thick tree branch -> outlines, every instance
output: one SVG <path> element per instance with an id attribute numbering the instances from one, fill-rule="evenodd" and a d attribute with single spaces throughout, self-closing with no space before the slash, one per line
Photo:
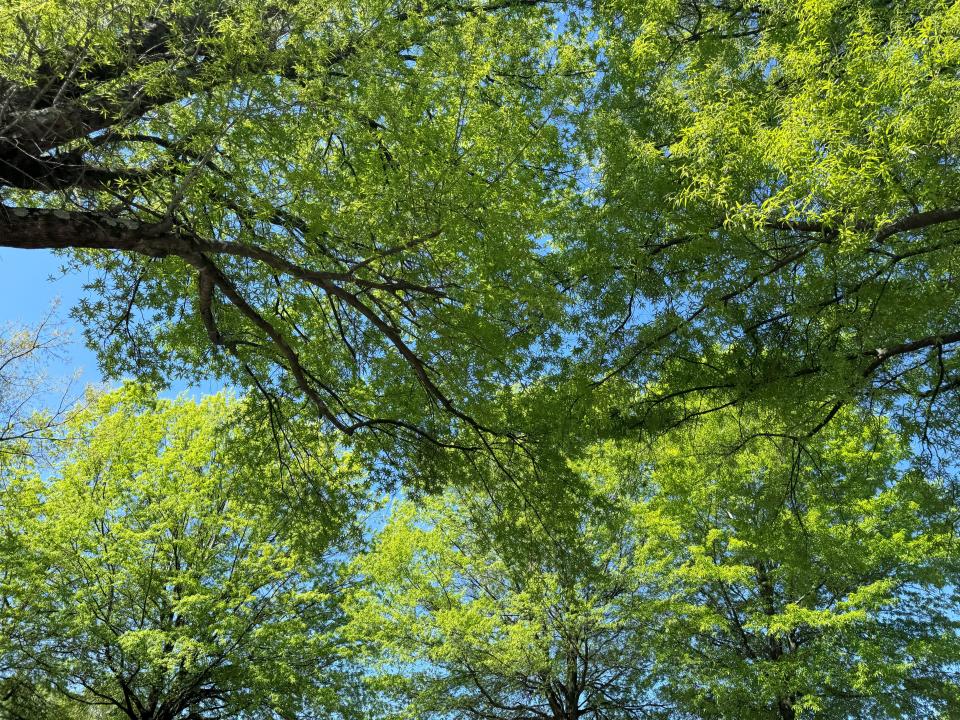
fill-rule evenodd
<path id="1" fill-rule="evenodd" d="M 151 177 L 154 173 L 139 169 L 111 169 L 89 164 L 77 156 L 71 154 L 63 156 L 37 157 L 20 153 L 16 155 L 0 155 L 0 185 L 21 189 L 44 192 L 61 191 L 73 188 L 92 190 L 99 190 L 114 186 L 122 182 L 138 182 Z"/>
<path id="2" fill-rule="evenodd" d="M 124 218 L 116 218 L 102 213 L 17 207 L 11 207 L 0 204 L 0 246 L 24 249 L 100 249 L 132 252 L 149 257 L 185 256 L 197 251 L 194 238 L 164 223 L 150 223 Z"/>
<path id="3" fill-rule="evenodd" d="M 886 362 L 895 357 L 916 352 L 920 350 L 960 343 L 960 332 L 951 332 L 938 335 L 931 335 L 910 341 L 862 352 L 863 357 L 872 358 L 872 360 L 862 372 L 865 377 L 870 375 Z"/>
<path id="4" fill-rule="evenodd" d="M 944 208 L 911 214 L 878 228 L 874 224 L 864 223 L 858 223 L 854 225 L 855 229 L 861 232 L 873 232 L 872 242 L 879 243 L 895 235 L 905 232 L 922 229 L 932 226 L 951 222 L 960 221 L 960 208 Z M 772 220 L 764 223 L 764 227 L 771 229 L 803 233 L 815 233 L 822 234 L 828 237 L 835 237 L 838 231 L 836 227 L 815 221 L 788 221 Z"/>

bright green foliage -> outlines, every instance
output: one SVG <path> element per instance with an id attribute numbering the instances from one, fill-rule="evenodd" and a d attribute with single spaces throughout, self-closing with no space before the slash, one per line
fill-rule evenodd
<path id="1" fill-rule="evenodd" d="M 636 540 L 629 516 L 611 497 L 612 487 L 596 488 L 593 498 L 581 498 L 581 511 L 574 524 L 536 515 L 516 496 L 505 505 L 481 495 L 451 490 L 417 503 L 398 501 L 370 551 L 359 557 L 355 566 L 366 583 L 350 596 L 351 628 L 362 647 L 382 703 L 377 716 L 403 718 L 483 718 L 509 720 L 524 718 L 636 718 L 649 709 L 652 617 L 655 604 L 635 606 L 643 594 L 642 575 L 629 565 Z"/>
<path id="2" fill-rule="evenodd" d="M 576 231 L 567 234 L 593 289 L 584 312 L 609 338 L 592 342 L 600 377 L 619 372 L 642 382 L 657 381 L 670 392 L 651 393 L 633 411 L 635 423 L 671 424 L 705 408 L 688 399 L 712 390 L 715 404 L 769 397 L 796 413 L 792 421 L 797 435 L 817 428 L 844 402 L 866 398 L 910 421 L 922 439 L 949 441 L 956 405 L 960 335 L 957 228 L 960 217 L 960 178 L 957 173 L 960 120 L 956 98 L 960 92 L 960 5 L 929 0 L 707 2 L 702 0 L 595 3 L 589 20 L 600 35 L 596 101 L 580 118 L 585 155 L 596 160 L 596 179 Z"/>
<path id="3" fill-rule="evenodd" d="M 230 427 L 238 408 L 219 395 L 202 401 L 160 401 L 142 388 L 132 386 L 90 399 L 88 407 L 71 418 L 68 438 L 49 473 L 24 464 L 4 468 L 0 489 L 2 554 L 0 635 L 8 640 L 2 655 L 4 669 L 53 689 L 57 697 L 97 706 L 109 717 L 139 720 L 221 717 L 244 718 L 331 717 L 347 705 L 347 670 L 338 659 L 335 636 L 340 576 L 330 555 L 344 539 L 354 503 L 355 470 L 331 448 L 317 452 L 325 464 L 325 486 L 306 494 L 278 467 L 267 442 L 241 439 Z"/>
<path id="4" fill-rule="evenodd" d="M 452 487 L 419 503 L 404 498 L 353 569 L 365 582 L 349 599 L 352 638 L 383 701 L 372 713 L 402 717 L 627 718 L 663 714 L 708 718 L 884 718 L 958 716 L 956 490 L 948 472 L 956 454 L 960 349 L 960 3 L 932 0 L 691 0 L 579 1 L 281 0 L 8 0 L 0 9 L 0 246 L 65 251 L 72 267 L 94 273 L 87 300 L 76 310 L 110 377 L 132 373 L 151 381 L 215 376 L 254 393 L 250 402 L 164 403 L 132 388 L 98 398 L 74 420 L 51 472 L 18 458 L 2 466 L 0 672 L 24 697 L 73 696 L 140 720 L 337 713 L 344 666 L 337 658 L 339 550 L 358 504 L 351 455 L 321 439 L 318 425 L 357 437 L 352 450 L 372 474 L 400 469 L 408 493 Z"/>
<path id="5" fill-rule="evenodd" d="M 817 428 L 848 401 L 868 399 L 926 441 L 947 441 L 960 381 L 956 226 L 960 219 L 957 167 L 960 15 L 956 3 L 934 0 L 607 1 L 495 0 L 489 2 L 186 0 L 174 3 L 11 0 L 0 14 L 0 245 L 71 250 L 76 267 L 96 270 L 88 299 L 77 311 L 109 374 L 136 372 L 152 380 L 217 373 L 268 398 L 275 416 L 297 413 L 282 401 L 291 398 L 346 433 L 368 428 L 476 448 L 495 429 L 489 401 L 503 386 L 567 369 L 559 360 L 575 356 L 591 380 L 620 374 L 642 386 L 654 382 L 681 395 L 650 395 L 623 414 L 656 430 L 690 415 L 684 400 L 705 389 L 724 391 L 717 404 L 769 397 L 797 411 L 792 423 L 798 436 Z"/>
<path id="6" fill-rule="evenodd" d="M 562 304 L 539 246 L 566 187 L 560 132 L 552 121 L 568 90 L 552 32 L 553 14 L 528 0 L 488 3 L 211 1 L 48 0 L 8 4 L 0 10 L 0 128 L 0 198 L 19 209 L 0 212 L 0 246 L 81 249 L 71 256 L 76 267 L 102 271 L 78 313 L 109 374 L 161 379 L 215 372 L 277 400 L 292 396 L 347 433 L 368 425 L 395 433 L 445 435 L 452 416 L 472 426 L 484 420 L 478 400 L 540 365 L 532 346 L 559 316 Z"/>
<path id="7" fill-rule="evenodd" d="M 645 456 L 649 489 L 635 507 L 649 543 L 644 551 L 670 564 L 661 581 L 673 597 L 656 654 L 666 697 L 701 718 L 857 718 L 952 717 L 960 708 L 960 620 L 957 615 L 957 507 L 950 487 L 928 480 L 909 467 L 906 447 L 884 422 L 843 411 L 819 438 L 801 448 L 781 438 L 759 435 L 744 442 L 742 428 L 769 428 L 772 417 L 719 415 L 664 440 Z M 612 464 L 636 473 L 636 449 Z M 617 453 L 608 447 L 607 462 Z"/>
<path id="8" fill-rule="evenodd" d="M 554 513 L 494 484 L 482 495 L 451 489 L 420 504 L 399 501 L 370 549 L 355 562 L 366 583 L 350 597 L 352 635 L 365 646 L 384 716 L 418 718 L 688 718 L 741 720 L 952 717 L 960 708 L 960 620 L 957 616 L 958 549 L 955 529 L 959 518 L 952 485 L 927 479 L 914 468 L 908 448 L 883 420 L 843 410 L 817 438 L 802 445 L 765 431 L 777 425 L 775 414 L 718 413 L 649 444 L 626 441 L 597 443 L 556 481 L 569 487 L 579 504 L 558 502 Z"/>
<path id="9" fill-rule="evenodd" d="M 23 678 L 15 675 L 0 680 L 0 719 L 5 720 L 104 720 L 107 716 L 103 709 L 74 702 L 48 687 L 38 686 Z"/>

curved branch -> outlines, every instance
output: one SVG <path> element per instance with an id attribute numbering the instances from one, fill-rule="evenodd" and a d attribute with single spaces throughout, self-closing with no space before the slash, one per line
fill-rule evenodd
<path id="1" fill-rule="evenodd" d="M 932 226 L 951 222 L 960 221 L 960 208 L 944 208 L 910 214 L 878 228 L 875 224 L 862 222 L 854 224 L 854 229 L 863 232 L 873 232 L 872 243 L 879 243 L 893 236 L 903 232 L 922 229 Z M 822 234 L 827 237 L 836 237 L 838 230 L 835 226 L 816 221 L 771 220 L 764 223 L 764 227 L 769 229 L 805 233 L 815 233 Z"/>

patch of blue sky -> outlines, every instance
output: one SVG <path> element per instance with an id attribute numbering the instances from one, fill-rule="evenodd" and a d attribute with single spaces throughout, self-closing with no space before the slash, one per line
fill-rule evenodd
<path id="1" fill-rule="evenodd" d="M 63 272 L 63 259 L 49 251 L 0 248 L 0 325 L 17 327 L 34 326 L 49 317 L 69 333 L 69 340 L 58 355 L 50 359 L 49 373 L 54 376 L 69 377 L 78 372 L 83 383 L 99 383 L 102 379 L 94 354 L 84 345 L 80 329 L 69 316 L 69 311 L 79 300 L 83 292 L 83 285 L 94 278 L 86 278 L 81 274 Z"/>
<path id="2" fill-rule="evenodd" d="M 60 351 L 43 359 L 49 376 L 66 384 L 71 380 L 76 387 L 107 384 L 99 367 L 95 353 L 85 344 L 79 323 L 70 316 L 70 310 L 78 304 L 84 293 L 84 286 L 95 279 L 93 272 L 64 272 L 65 258 L 50 251 L 0 248 L 0 326 L 35 326 L 49 316 L 66 333 L 67 339 Z M 161 394 L 166 397 L 185 395 L 196 398 L 230 389 L 221 378 L 212 377 L 198 382 L 175 381 Z M 132 377 L 124 380 L 136 380 Z"/>

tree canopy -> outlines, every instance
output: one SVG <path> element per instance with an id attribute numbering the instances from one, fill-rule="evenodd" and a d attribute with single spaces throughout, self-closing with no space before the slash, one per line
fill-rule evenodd
<path id="1" fill-rule="evenodd" d="M 662 386 L 631 410 L 634 423 L 673 424 L 707 409 L 771 397 L 795 411 L 793 434 L 815 433 L 847 403 L 863 402 L 903 418 L 920 438 L 948 442 L 956 406 L 958 328 L 956 268 L 960 191 L 956 171 L 960 117 L 953 99 L 960 90 L 957 4 L 946 2 L 693 2 L 598 3 L 592 18 L 605 32 L 599 44 L 605 69 L 582 135 L 599 177 L 585 210 L 595 231 L 574 243 L 595 289 L 590 311 L 607 339 L 595 346 L 601 378 L 617 374 Z"/>
<path id="2" fill-rule="evenodd" d="M 0 128 L 0 245 L 72 250 L 75 264 L 103 272 L 77 311 L 108 372 L 161 380 L 210 372 L 258 390 L 272 404 L 291 394 L 346 434 L 364 426 L 438 437 L 451 418 L 480 427 L 474 400 L 529 369 L 523 354 L 554 321 L 560 301 L 539 250 L 554 203 L 566 184 L 558 129 L 551 123 L 564 92 L 549 14 L 528 0 L 483 5 L 261 2 L 200 0 L 185 3 L 17 2 L 0 14 Z"/>
<path id="3" fill-rule="evenodd" d="M 316 717 L 535 720 L 952 718 L 960 716 L 958 490 L 960 403 L 960 3 L 941 0 L 135 0 L 0 0 L 0 250 L 54 251 L 66 270 L 88 278 L 72 316 L 110 384 L 72 405 L 46 381 L 42 365 L 63 339 L 56 324 L 0 331 L 0 719 L 305 720 Z M 220 396 L 170 399 L 170 387 L 218 385 Z"/>
<path id="4" fill-rule="evenodd" d="M 235 408 L 220 395 L 199 403 L 158 401 L 143 389 L 133 386 L 90 399 L 88 408 L 72 416 L 49 477 L 27 459 L 4 466 L 0 490 L 2 557 L 0 624 L 0 669 L 14 680 L 46 690 L 58 702 L 100 709 L 106 716 L 143 720 L 336 716 L 349 709 L 346 676 L 332 631 L 339 621 L 338 594 L 345 577 L 337 571 L 333 553 L 349 539 L 356 472 L 347 459 L 326 458 L 324 495 L 293 487 L 268 453 L 224 430 Z"/>
<path id="5" fill-rule="evenodd" d="M 672 437 L 648 455 L 650 492 L 636 508 L 649 535 L 649 551 L 670 567 L 662 579 L 673 592 L 669 619 L 662 625 L 665 644 L 659 654 L 667 694 L 698 717 L 783 718 L 884 718 L 949 716 L 960 700 L 960 677 L 955 662 L 960 634 L 956 613 L 956 496 L 949 480 L 928 477 L 911 463 L 909 448 L 884 419 L 843 411 L 818 439 L 801 450 L 782 438 L 756 437 L 736 454 L 729 450 L 741 442 L 742 428 L 721 415 Z M 623 469 L 636 472 L 636 450 Z M 762 426 L 768 419 L 760 414 L 748 420 Z"/>
<path id="6" fill-rule="evenodd" d="M 577 374 L 599 383 L 615 375 L 665 388 L 622 412 L 639 426 L 681 423 L 707 391 L 716 407 L 774 396 L 797 408 L 792 434 L 813 434 L 849 402 L 872 402 L 877 412 L 896 413 L 925 442 L 950 426 L 956 410 L 956 230 L 960 212 L 956 177 L 958 21 L 956 4 L 926 0 L 903 2 L 593 2 L 526 0 L 482 3 L 364 2 L 327 4 L 196 0 L 180 3 L 12 2 L 0 17 L 0 161 L 0 245 L 70 250 L 73 264 L 102 273 L 77 313 L 108 372 L 162 380 L 213 374 L 261 393 L 277 422 L 304 406 L 347 435 L 364 428 L 469 448 L 484 446 L 473 434 L 522 434 L 522 428 L 496 427 L 487 402 L 505 385 Z"/>
<path id="7" fill-rule="evenodd" d="M 548 529 L 527 510 L 495 505 L 487 496 L 450 490 L 423 503 L 398 502 L 372 548 L 355 562 L 359 575 L 366 580 L 347 600 L 352 616 L 350 632 L 365 650 L 361 656 L 372 671 L 383 717 L 496 719 L 545 718 L 624 719 L 645 717 L 660 704 L 651 691 L 655 685 L 652 645 L 659 607 L 631 560 L 639 539 L 627 513 L 601 491 L 586 499 L 571 524 L 551 522 Z"/>
<path id="8" fill-rule="evenodd" d="M 569 472 L 586 480 L 576 491 L 581 504 L 569 517 L 544 524 L 517 506 L 491 509 L 489 497 L 451 489 L 426 504 L 398 503 L 373 547 L 357 560 L 365 582 L 351 597 L 353 632 L 366 643 L 384 705 L 382 717 L 531 719 L 752 718 L 950 717 L 960 702 L 960 625 L 957 618 L 957 504 L 949 486 L 908 466 L 909 449 L 882 419 L 845 412 L 801 454 L 784 438 L 755 438 L 734 454 L 729 447 L 741 443 L 743 418 L 718 413 L 695 427 L 673 432 L 652 446 L 608 440 L 570 462 Z"/>

